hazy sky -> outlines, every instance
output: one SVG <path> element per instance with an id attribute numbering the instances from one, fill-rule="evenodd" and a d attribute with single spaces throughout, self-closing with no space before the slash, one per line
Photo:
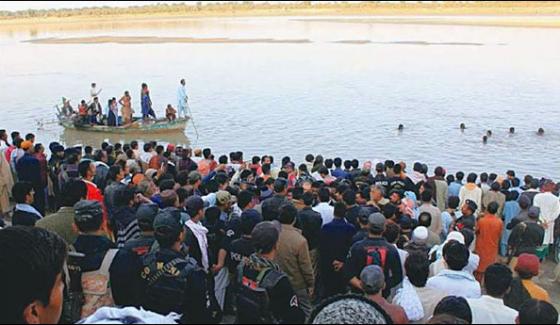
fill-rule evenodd
<path id="1" fill-rule="evenodd" d="M 180 3 L 186 1 L 0 1 L 0 10 L 16 11 L 30 9 L 50 9 L 73 8 L 106 6 L 117 7 L 124 7 L 138 5 L 144 5 L 155 4 L 164 2 L 171 3 Z"/>

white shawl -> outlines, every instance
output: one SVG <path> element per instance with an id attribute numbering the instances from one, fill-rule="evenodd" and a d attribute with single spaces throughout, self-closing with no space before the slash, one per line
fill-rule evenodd
<path id="1" fill-rule="evenodd" d="M 189 219 L 185 224 L 193 233 L 197 240 L 199 244 L 202 256 L 202 261 L 203 267 L 207 272 L 209 269 L 208 248 L 208 244 L 207 237 L 208 229 L 200 223 L 196 223 Z"/>

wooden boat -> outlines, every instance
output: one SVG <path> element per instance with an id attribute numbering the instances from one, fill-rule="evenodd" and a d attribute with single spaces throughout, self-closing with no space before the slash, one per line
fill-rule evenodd
<path id="1" fill-rule="evenodd" d="M 190 117 L 183 118 L 179 118 L 174 121 L 169 121 L 165 119 L 152 120 L 144 121 L 140 118 L 134 118 L 132 123 L 128 125 L 115 127 L 111 126 L 82 124 L 73 118 L 66 117 L 60 114 L 57 116 L 60 125 L 67 129 L 89 132 L 112 133 L 118 134 L 139 133 L 161 133 L 184 132 Z"/>

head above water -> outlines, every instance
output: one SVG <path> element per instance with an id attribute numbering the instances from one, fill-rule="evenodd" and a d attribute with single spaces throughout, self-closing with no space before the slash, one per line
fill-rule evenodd
<path id="1" fill-rule="evenodd" d="M 400 131 L 404 130 L 404 125 L 403 124 L 399 124 L 398 126 L 398 130 Z"/>
<path id="2" fill-rule="evenodd" d="M 467 129 L 466 128 L 466 127 L 465 123 L 461 123 L 460 125 L 460 129 L 463 130 Z"/>
<path id="3" fill-rule="evenodd" d="M 510 127 L 509 129 L 509 133 L 512 134 L 516 133 L 515 132 L 515 128 L 514 127 Z"/>
<path id="4" fill-rule="evenodd" d="M 543 136 L 545 132 L 543 128 L 539 128 L 537 132 L 537 134 L 542 136 L 542 134 Z"/>

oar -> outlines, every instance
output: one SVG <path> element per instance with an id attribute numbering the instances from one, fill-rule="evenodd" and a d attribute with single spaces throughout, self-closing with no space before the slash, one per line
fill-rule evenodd
<path id="1" fill-rule="evenodd" d="M 196 136 L 196 141 L 194 147 L 198 142 L 199 138 L 199 134 L 197 129 L 191 109 L 187 99 L 186 103 L 187 111 L 189 114 L 191 118 L 193 126 L 195 130 Z"/>

